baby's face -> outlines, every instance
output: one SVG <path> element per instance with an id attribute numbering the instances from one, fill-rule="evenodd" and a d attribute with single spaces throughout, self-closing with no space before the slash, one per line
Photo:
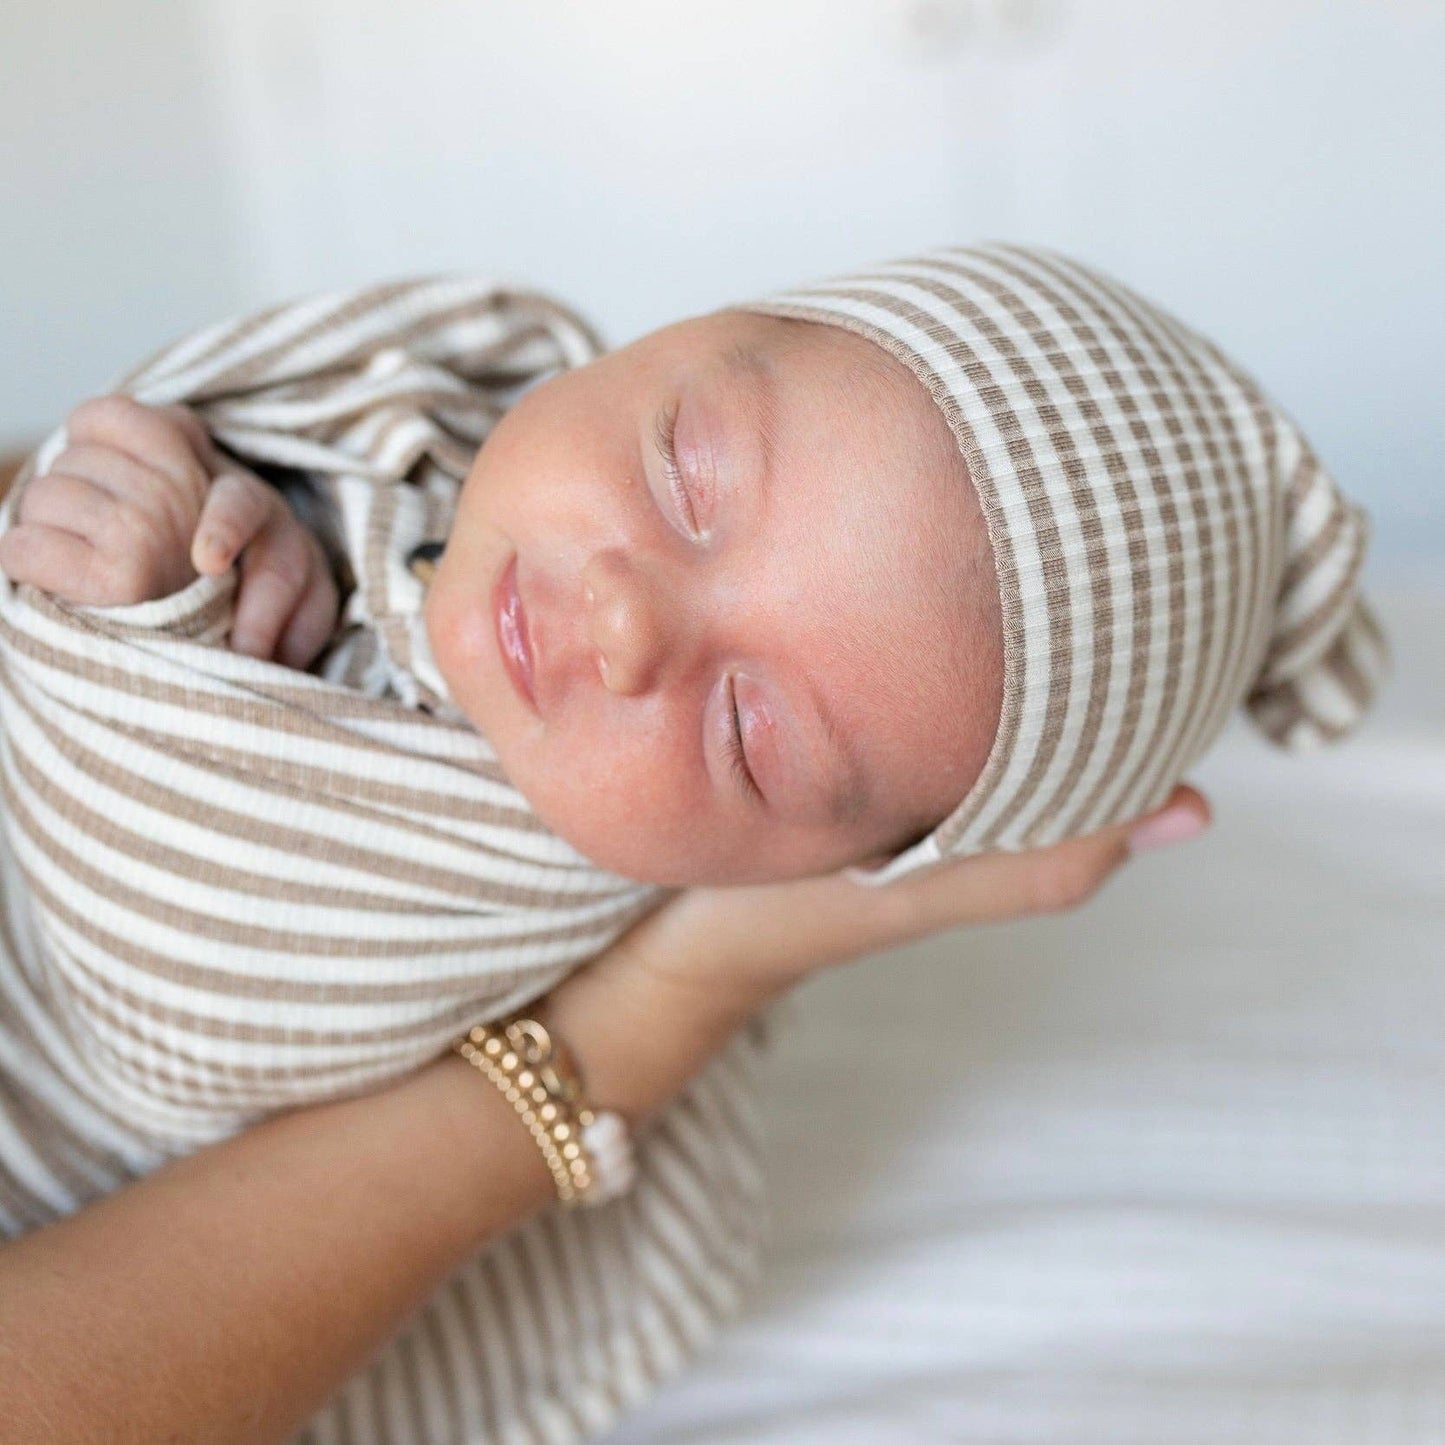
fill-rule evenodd
<path id="1" fill-rule="evenodd" d="M 870 342 L 835 327 L 725 311 L 673 325 L 532 389 L 503 417 L 476 456 L 425 610 L 429 641 L 455 701 L 491 742 L 505 771 L 545 824 L 598 864 L 637 880 L 672 885 L 756 882 L 818 873 L 890 853 L 927 831 L 960 800 L 980 770 L 993 738 L 1002 692 L 1002 648 L 995 572 L 979 505 L 943 416 L 908 369 Z"/>

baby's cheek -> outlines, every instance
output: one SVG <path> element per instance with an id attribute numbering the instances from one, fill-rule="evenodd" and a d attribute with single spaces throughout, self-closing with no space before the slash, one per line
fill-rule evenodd
<path id="1" fill-rule="evenodd" d="M 682 750 L 613 734 L 550 735 L 513 780 L 545 824 L 593 862 L 637 881 L 680 886 L 719 881 L 718 875 L 729 870 L 737 853 L 747 849 L 736 822 L 719 805 L 706 774 L 700 780 Z"/>

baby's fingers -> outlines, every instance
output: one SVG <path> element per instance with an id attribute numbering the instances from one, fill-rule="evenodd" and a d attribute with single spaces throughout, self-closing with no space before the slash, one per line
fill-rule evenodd
<path id="1" fill-rule="evenodd" d="M 15 585 L 27 584 L 80 605 L 107 605 L 112 599 L 108 590 L 97 585 L 100 580 L 97 553 L 88 538 L 38 521 L 14 524 L 0 538 L 0 571 Z"/>
<path id="2" fill-rule="evenodd" d="M 283 631 L 307 593 L 311 580 L 313 558 L 305 530 L 284 512 L 265 527 L 245 549 L 240 559 L 241 583 L 231 633 L 232 649 L 264 659 L 274 658 Z"/>
<path id="3" fill-rule="evenodd" d="M 330 638 L 336 624 L 338 608 L 338 595 L 335 583 L 325 566 L 315 565 L 306 591 L 284 628 L 275 659 L 287 667 L 306 670 Z"/>
<path id="4" fill-rule="evenodd" d="M 277 516 L 284 503 L 274 489 L 252 474 L 238 471 L 226 471 L 217 477 L 211 486 L 196 526 L 191 545 L 191 564 L 202 575 L 219 575 L 229 569 L 240 555 Z"/>
<path id="5" fill-rule="evenodd" d="M 116 507 L 116 497 L 107 489 L 88 476 L 52 471 L 30 483 L 21 496 L 17 510 L 18 521 L 23 524 L 35 524 L 87 537 L 96 530 L 101 521 L 109 517 Z"/>

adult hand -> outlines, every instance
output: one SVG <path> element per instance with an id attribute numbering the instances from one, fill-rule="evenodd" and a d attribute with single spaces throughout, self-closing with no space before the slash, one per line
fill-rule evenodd
<path id="1" fill-rule="evenodd" d="M 752 998 L 782 992 L 811 973 L 862 954 L 889 948 L 945 929 L 1070 909 L 1087 901 L 1134 852 L 1198 836 L 1211 822 L 1209 804 L 1195 788 L 1180 784 L 1161 808 L 1143 818 L 1050 847 L 1017 853 L 990 853 L 945 863 L 882 886 L 856 883 L 843 873 L 776 884 L 687 890 L 635 927 L 599 964 L 610 968 L 643 968 L 675 983 Z"/>

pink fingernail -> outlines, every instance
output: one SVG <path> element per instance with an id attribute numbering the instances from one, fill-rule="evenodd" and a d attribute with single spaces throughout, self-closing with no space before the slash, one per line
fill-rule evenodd
<path id="1" fill-rule="evenodd" d="M 1205 829 L 1206 821 L 1195 811 L 1182 807 L 1176 807 L 1141 822 L 1128 834 L 1128 844 L 1131 852 L 1141 852 L 1183 842 L 1199 836 Z"/>

